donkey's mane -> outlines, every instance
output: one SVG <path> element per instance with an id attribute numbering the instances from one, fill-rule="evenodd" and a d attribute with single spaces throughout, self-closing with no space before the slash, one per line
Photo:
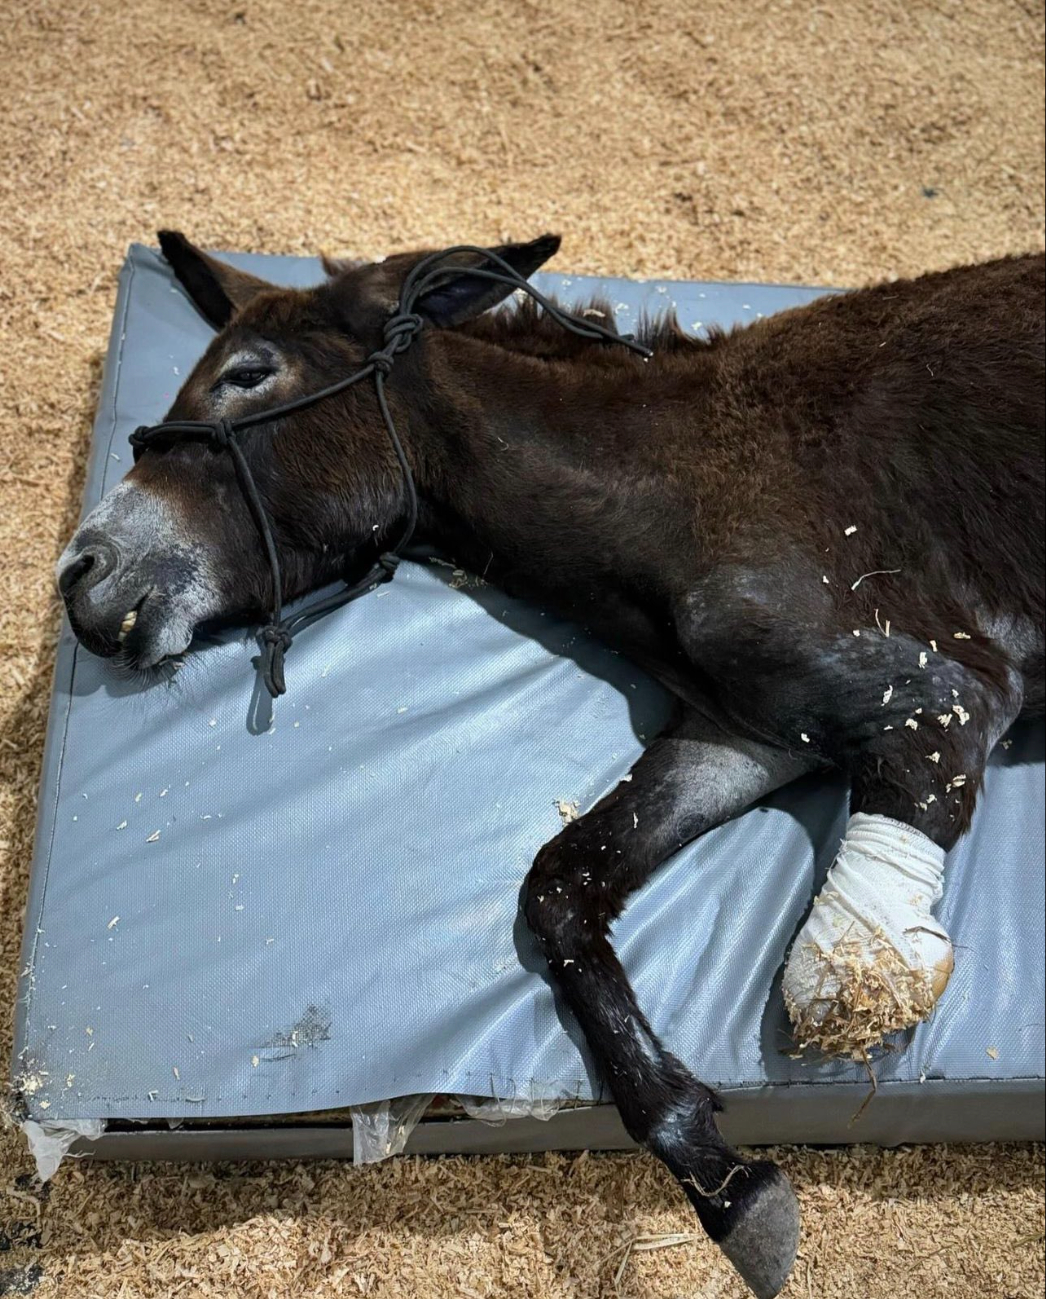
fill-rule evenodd
<path id="1" fill-rule="evenodd" d="M 630 358 L 624 349 L 605 346 L 569 333 L 533 299 L 526 297 L 520 302 L 491 311 L 460 327 L 460 332 L 515 352 L 550 358 L 577 357 L 586 353 L 586 359 L 599 359 L 609 364 L 627 364 Z M 633 332 L 637 341 L 659 353 L 683 353 L 705 350 L 719 342 L 725 335 L 719 329 L 711 329 L 706 338 L 697 338 L 683 331 L 673 310 L 652 317 L 642 316 Z M 552 296 L 553 305 L 581 319 L 590 318 L 603 327 L 617 331 L 614 309 L 606 298 L 595 297 L 580 305 L 563 303 Z"/>

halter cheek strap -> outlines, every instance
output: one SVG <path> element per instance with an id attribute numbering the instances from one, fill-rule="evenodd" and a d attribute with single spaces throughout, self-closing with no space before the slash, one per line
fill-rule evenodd
<path id="1" fill-rule="evenodd" d="M 284 657 L 298 631 L 316 619 L 359 598 L 394 577 L 402 552 L 411 540 L 417 523 L 418 506 L 416 486 L 386 398 L 385 384 L 397 356 L 406 351 L 426 323 L 414 308 L 423 296 L 448 279 L 464 274 L 504 284 L 527 293 L 562 327 L 581 338 L 622 344 L 648 360 L 653 353 L 634 339 L 565 312 L 538 291 L 496 253 L 479 247 L 462 245 L 429 255 L 412 267 L 403 284 L 398 309 L 384 324 L 382 348 L 370 354 L 362 368 L 332 385 L 286 403 L 231 419 L 211 421 L 171 421 L 137 428 L 130 438 L 136 461 L 143 452 L 187 439 L 209 442 L 231 456 L 237 480 L 257 528 L 270 571 L 273 589 L 271 617 L 258 633 L 261 652 L 259 671 L 268 693 L 275 698 L 285 693 Z M 313 406 L 344 391 L 372 375 L 378 407 L 401 472 L 406 499 L 406 524 L 394 547 L 383 553 L 363 579 L 326 598 L 314 601 L 289 617 L 284 617 L 282 568 L 270 519 L 241 446 L 242 433 Z M 471 266 L 447 265 L 448 259 L 462 254 L 476 255 L 489 265 Z"/>

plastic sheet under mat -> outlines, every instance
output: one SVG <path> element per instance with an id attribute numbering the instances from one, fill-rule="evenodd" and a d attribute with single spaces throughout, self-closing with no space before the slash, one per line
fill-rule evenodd
<path id="1" fill-rule="evenodd" d="M 668 713 L 661 689 L 575 627 L 419 555 L 387 588 L 314 626 L 295 643 L 272 733 L 250 732 L 254 643 L 237 634 L 192 656 L 173 687 L 122 683 L 63 632 L 57 663 L 28 916 L 14 1071 L 31 1117 L 45 1119 L 232 1117 L 314 1111 L 422 1091 L 541 1098 L 604 1096 L 573 1024 L 561 1022 L 542 964 L 516 916 L 518 891 L 535 850 L 560 828 L 557 799 L 588 805 L 620 778 Z M 853 1086 L 864 1074 L 852 1065 L 792 1061 L 778 981 L 783 958 L 840 840 L 847 810 L 842 782 L 805 780 L 681 852 L 635 899 L 615 929 L 618 949 L 654 1026 L 699 1076 L 727 1092 L 760 1093 L 758 1133 L 794 1132 L 789 1107 L 805 1106 L 807 1139 L 852 1141 Z M 904 1111 L 914 1086 L 932 1090 L 966 1137 L 1041 1135 L 1043 1119 L 1043 728 L 1024 725 L 994 758 L 973 832 L 950 859 L 942 918 L 957 943 L 955 976 L 933 1020 L 879 1067 L 876 1131 L 919 1140 Z M 134 246 L 124 267 L 85 493 L 88 507 L 129 468 L 128 432 L 160 417 L 210 335 L 156 252 Z M 621 325 L 675 303 L 685 328 L 743 320 L 810 300 L 814 289 L 634 282 L 543 275 L 537 281 L 570 302 L 598 291 L 617 305 Z M 240 256 L 230 259 L 278 282 L 303 285 L 320 277 L 313 260 Z M 498 1130 L 511 1149 L 512 1123 Z"/>

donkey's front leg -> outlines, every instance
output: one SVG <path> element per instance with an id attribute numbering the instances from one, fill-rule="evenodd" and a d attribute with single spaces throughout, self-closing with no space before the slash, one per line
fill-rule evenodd
<path id="1" fill-rule="evenodd" d="M 740 812 L 758 798 L 810 769 L 811 761 L 734 736 L 697 714 L 687 714 L 678 726 L 657 741 L 640 758 L 625 781 L 540 851 L 525 885 L 523 903 L 526 919 L 542 946 L 553 977 L 581 1027 L 631 1136 L 661 1158 L 681 1183 L 702 1224 L 758 1296 L 775 1296 L 789 1275 L 798 1243 L 798 1209 L 788 1180 L 772 1163 L 747 1161 L 723 1141 L 713 1116 L 719 1107 L 715 1095 L 662 1046 L 644 1016 L 609 941 L 608 928 L 628 898 L 669 855 L 706 830 Z"/>

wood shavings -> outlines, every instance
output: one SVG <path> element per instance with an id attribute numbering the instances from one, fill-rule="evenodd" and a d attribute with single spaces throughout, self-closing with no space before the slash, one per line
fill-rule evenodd
<path id="1" fill-rule="evenodd" d="M 810 1049 L 827 1056 L 841 1056 L 858 1061 L 866 1060 L 869 1051 L 891 1035 L 928 1017 L 937 999 L 927 970 L 912 970 L 889 943 L 880 938 L 870 957 L 866 942 L 844 938 L 828 953 L 811 943 L 812 955 L 824 965 L 823 983 L 831 989 L 831 996 L 815 997 L 808 1006 L 799 1007 L 785 992 L 786 1005 L 792 1022 L 795 1041 L 800 1050 Z"/>
<path id="2" fill-rule="evenodd" d="M 861 584 L 868 578 L 881 575 L 890 575 L 899 573 L 903 570 L 899 568 L 886 570 L 874 570 L 860 575 L 851 586 L 851 591 L 856 591 Z"/>
<path id="3" fill-rule="evenodd" d="M 562 822 L 564 826 L 577 819 L 579 815 L 579 805 L 577 801 L 559 799 L 554 801 Z"/>
<path id="4" fill-rule="evenodd" d="M 146 838 L 146 843 L 152 843 L 157 842 L 161 836 L 161 831 L 158 829 Z"/>

